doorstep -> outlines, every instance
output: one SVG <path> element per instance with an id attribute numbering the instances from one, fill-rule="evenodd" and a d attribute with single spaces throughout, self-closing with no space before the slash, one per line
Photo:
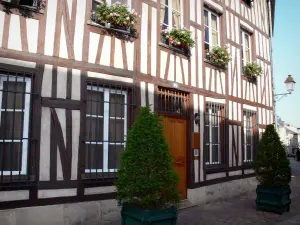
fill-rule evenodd
<path id="1" fill-rule="evenodd" d="M 179 204 L 178 210 L 182 210 L 194 207 L 198 206 L 197 205 L 193 204 L 189 201 L 187 200 L 181 200 Z"/>

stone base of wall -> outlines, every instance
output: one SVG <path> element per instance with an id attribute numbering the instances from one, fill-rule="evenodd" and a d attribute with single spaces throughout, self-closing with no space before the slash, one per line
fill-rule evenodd
<path id="1" fill-rule="evenodd" d="M 121 219 L 120 211 L 120 207 L 117 206 L 116 200 L 104 200 L 102 201 L 86 202 L 70 204 L 66 204 L 25 208 L 5 210 L 0 211 L 0 224 L 3 225 L 95 225 L 104 224 Z"/>
<path id="2" fill-rule="evenodd" d="M 221 199 L 231 198 L 247 192 L 255 190 L 257 186 L 257 181 L 255 177 L 250 177 L 252 178 L 241 179 L 228 182 L 220 183 L 212 185 L 194 189 L 188 189 L 188 194 L 187 192 L 188 200 L 193 204 L 203 204 L 211 202 L 216 200 Z"/>

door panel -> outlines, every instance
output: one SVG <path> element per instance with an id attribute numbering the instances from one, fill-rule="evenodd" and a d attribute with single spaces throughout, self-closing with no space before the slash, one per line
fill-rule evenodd
<path id="1" fill-rule="evenodd" d="M 170 152 L 173 158 L 173 166 L 178 175 L 180 179 L 180 181 L 178 185 L 177 186 L 178 189 L 182 199 L 186 199 L 187 197 L 186 166 L 186 120 L 182 119 L 178 119 L 165 117 L 164 120 L 164 131 L 169 147 Z"/>

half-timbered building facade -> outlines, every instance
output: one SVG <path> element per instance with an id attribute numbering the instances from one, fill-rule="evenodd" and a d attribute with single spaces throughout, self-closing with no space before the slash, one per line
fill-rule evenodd
<path id="1" fill-rule="evenodd" d="M 120 153 L 126 144 L 126 136 L 138 112 L 138 107 L 149 105 L 153 111 L 164 117 L 165 133 L 174 160 L 173 164 L 180 177 L 178 188 L 182 198 L 197 203 L 247 190 L 254 182 L 254 175 L 251 167 L 259 136 L 267 124 L 273 123 L 273 96 L 271 50 L 272 27 L 274 16 L 275 0 L 122 0 L 132 10 L 138 14 L 137 35 L 113 30 L 100 25 L 93 19 L 97 5 L 102 3 L 98 0 L 1 0 L 0 5 L 0 211 L 0 224 L 61 224 L 66 220 L 73 224 L 85 224 L 86 218 L 107 219 L 107 215 L 116 212 L 114 181 L 117 177 Z M 173 27 L 184 27 L 191 31 L 195 44 L 188 54 L 161 42 L 161 31 Z M 215 45 L 227 46 L 232 59 L 226 68 L 218 68 L 208 61 L 205 53 Z M 254 83 L 243 76 L 243 66 L 250 62 L 256 62 L 263 68 L 263 73 Z M 108 0 L 107 4 L 114 4 L 116 0 Z M 33 216 L 33 212 L 40 216 Z"/>

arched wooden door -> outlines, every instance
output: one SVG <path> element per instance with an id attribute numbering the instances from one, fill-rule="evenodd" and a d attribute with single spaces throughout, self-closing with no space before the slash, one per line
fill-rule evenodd
<path id="1" fill-rule="evenodd" d="M 187 193 L 186 170 L 187 167 L 186 162 L 186 138 L 187 134 L 186 125 L 186 120 L 184 119 L 165 117 L 164 120 L 164 131 L 169 147 L 170 152 L 174 160 L 173 162 L 173 166 L 177 173 L 180 179 L 180 181 L 177 186 L 179 192 L 182 199 L 186 199 L 187 197 Z"/>

